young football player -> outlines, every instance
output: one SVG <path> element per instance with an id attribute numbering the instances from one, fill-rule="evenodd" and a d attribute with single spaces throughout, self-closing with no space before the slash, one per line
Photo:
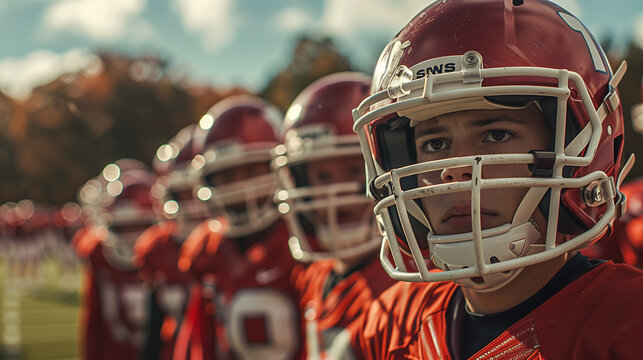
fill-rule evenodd
<path id="1" fill-rule="evenodd" d="M 357 137 L 352 131 L 353 121 L 350 113 L 369 92 L 370 80 L 365 74 L 346 72 L 329 75 L 313 82 L 298 95 L 287 111 L 282 129 L 282 144 L 276 147 L 272 164 L 279 176 L 281 189 L 277 193 L 278 208 L 288 225 L 290 233 L 289 246 L 294 259 L 304 262 L 312 262 L 295 281 L 300 310 L 305 319 L 302 328 L 305 335 L 305 357 L 312 359 L 326 358 L 341 359 L 348 346 L 346 327 L 368 308 L 372 299 L 395 282 L 382 269 L 377 256 L 381 238 L 374 221 L 372 200 L 366 196 L 364 162 Z"/>
<path id="2" fill-rule="evenodd" d="M 248 96 L 234 96 L 221 101 L 212 107 L 199 123 L 207 129 L 200 155 L 194 161 L 202 161 L 198 173 L 203 186 L 197 191 L 198 197 L 209 204 L 214 214 L 221 217 L 204 222 L 191 233 L 181 250 L 179 266 L 191 272 L 202 285 L 192 293 L 201 299 L 191 299 L 179 336 L 183 340 L 183 330 L 190 334 L 190 344 L 180 343 L 181 359 L 188 350 L 192 358 L 279 359 L 296 359 L 300 350 L 299 317 L 289 278 L 296 273 L 296 263 L 288 251 L 288 231 L 273 203 L 273 196 L 277 187 L 276 175 L 270 169 L 271 151 L 278 143 L 278 130 L 282 116 L 276 107 L 259 98 Z"/>
<path id="3" fill-rule="evenodd" d="M 138 359 L 144 342 L 144 327 L 146 323 L 147 307 L 146 293 L 134 262 L 134 243 L 144 230 L 156 222 L 150 190 L 154 183 L 154 175 L 143 167 L 126 170 L 119 168 L 119 161 L 106 167 L 108 176 L 105 189 L 98 189 L 96 204 L 99 208 L 95 222 L 88 227 L 80 230 L 74 245 L 79 257 L 87 262 L 88 266 L 83 292 L 84 301 L 82 313 L 82 355 L 84 359 Z"/>
<path id="4" fill-rule="evenodd" d="M 633 359 L 641 357 L 643 326 L 643 273 L 633 267 L 585 257 L 577 250 L 611 235 L 613 222 L 623 210 L 623 197 L 618 191 L 623 143 L 623 117 L 616 88 L 625 68 L 613 73 L 597 41 L 576 17 L 552 2 L 543 0 L 465 0 L 433 2 L 409 22 L 385 48 L 375 68 L 371 95 L 354 110 L 355 125 L 366 160 L 370 195 L 377 200 L 375 212 L 386 228 L 380 260 L 388 273 L 400 281 L 382 294 L 354 330 L 352 341 L 359 358 L 372 359 Z M 419 271 L 407 271 L 403 258 L 413 257 Z M 429 263 L 440 268 L 431 272 Z"/>
<path id="5" fill-rule="evenodd" d="M 190 172 L 192 159 L 196 156 L 194 142 L 198 141 L 199 131 L 195 132 L 195 125 L 189 125 L 180 131 L 169 143 L 161 146 L 153 162 L 157 180 L 153 188 L 153 193 L 165 221 L 160 222 L 150 227 L 139 237 L 134 248 L 136 264 L 139 268 L 139 273 L 150 291 L 148 323 L 146 329 L 146 339 L 142 359 L 172 359 L 175 337 L 184 312 L 191 284 L 191 278 L 188 273 L 178 270 L 178 255 L 180 247 L 190 232 L 200 223 L 208 218 L 208 206 L 195 198 L 193 194 L 194 181 Z"/>

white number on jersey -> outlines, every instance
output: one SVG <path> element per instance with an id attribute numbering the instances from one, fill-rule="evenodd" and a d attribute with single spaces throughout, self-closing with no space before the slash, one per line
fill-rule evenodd
<path id="1" fill-rule="evenodd" d="M 230 344 L 236 355 L 243 359 L 289 359 L 293 357 L 299 345 L 297 314 L 295 306 L 287 296 L 273 289 L 267 288 L 242 289 L 235 296 L 230 304 L 227 331 Z"/>
<path id="2" fill-rule="evenodd" d="M 147 302 L 145 293 L 141 284 L 126 284 L 120 289 L 107 279 L 102 279 L 99 290 L 100 295 L 102 316 L 109 325 L 111 335 L 117 342 L 131 342 L 138 346 L 142 344 L 143 338 L 143 326 L 147 316 Z M 129 325 L 134 327 L 133 332 L 123 320 L 127 321 Z M 124 319 L 120 317 L 120 310 L 122 306 Z"/>

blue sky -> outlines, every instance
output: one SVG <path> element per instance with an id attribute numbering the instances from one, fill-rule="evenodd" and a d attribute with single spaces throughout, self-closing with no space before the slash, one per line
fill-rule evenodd
<path id="1" fill-rule="evenodd" d="M 199 83 L 230 86 L 238 84 L 254 90 L 261 89 L 275 72 L 282 68 L 290 58 L 294 41 L 301 33 L 328 35 L 334 38 L 341 51 L 347 55 L 358 69 L 370 72 L 382 46 L 416 13 L 430 2 L 426 0 L 0 0 L 0 89 L 16 97 L 24 97 L 32 87 L 55 78 L 63 71 L 72 71 L 91 63 L 93 49 L 114 50 L 134 55 L 150 52 L 160 54 L 169 60 L 174 71 Z M 611 32 L 621 46 L 632 37 L 643 47 L 643 2 L 639 0 L 560 0 L 560 4 L 572 11 L 600 38 Z"/>

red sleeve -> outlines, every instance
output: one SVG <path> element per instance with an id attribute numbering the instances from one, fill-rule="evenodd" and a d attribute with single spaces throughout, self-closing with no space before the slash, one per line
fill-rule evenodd
<path id="1" fill-rule="evenodd" d="M 177 230 L 177 226 L 175 222 L 166 221 L 152 226 L 147 229 L 140 235 L 135 244 L 134 251 L 135 256 L 134 260 L 137 265 L 140 266 L 145 263 L 145 257 L 154 249 L 157 244 L 170 238 Z"/>
<path id="2" fill-rule="evenodd" d="M 179 270 L 186 272 L 190 272 L 194 271 L 194 264 L 195 260 L 203 251 L 209 234 L 208 225 L 208 220 L 199 225 L 189 234 L 179 251 L 179 255 L 178 266 Z"/>
<path id="3" fill-rule="evenodd" d="M 75 234 L 73 240 L 74 248 L 76 252 L 81 259 L 89 259 L 89 258 L 106 234 L 106 230 L 102 228 L 82 228 Z"/>
<path id="4" fill-rule="evenodd" d="M 85 235 L 87 232 L 87 227 L 82 227 L 76 231 L 72 237 L 70 245 L 75 252 L 78 252 L 78 246 L 82 239 Z"/>
<path id="5" fill-rule="evenodd" d="M 145 230 L 136 241 L 134 248 L 134 262 L 139 270 L 139 274 L 141 278 L 148 281 L 152 279 L 154 268 L 153 264 L 150 263 L 150 258 L 154 256 L 155 250 L 162 246 L 175 232 L 177 228 L 176 222 L 163 222 L 154 225 Z"/>
<path id="6" fill-rule="evenodd" d="M 178 269 L 184 272 L 190 272 L 195 280 L 199 281 L 204 273 L 212 266 L 211 261 L 211 256 L 216 253 L 222 241 L 226 226 L 224 222 L 217 220 L 208 220 L 202 223 L 193 230 L 179 250 Z"/>

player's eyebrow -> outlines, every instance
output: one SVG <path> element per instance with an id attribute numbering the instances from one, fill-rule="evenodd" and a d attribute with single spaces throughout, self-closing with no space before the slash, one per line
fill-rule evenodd
<path id="1" fill-rule="evenodd" d="M 422 130 L 421 132 L 416 132 L 415 137 L 416 138 L 422 137 L 422 136 L 435 134 L 439 133 L 443 133 L 448 131 L 448 128 L 445 126 L 434 126 Z"/>
<path id="2" fill-rule="evenodd" d="M 468 126 L 473 127 L 482 127 L 490 125 L 497 122 L 508 122 L 515 123 L 521 125 L 525 125 L 527 121 L 520 119 L 508 117 L 489 117 L 491 118 L 486 118 L 471 120 L 468 124 Z M 448 127 L 443 125 L 438 125 L 426 128 L 419 132 L 416 131 L 415 138 L 419 138 L 423 136 L 436 134 L 441 133 L 448 132 Z M 426 121 L 433 121 L 436 119 L 433 118 Z"/>
<path id="3" fill-rule="evenodd" d="M 469 123 L 470 126 L 481 127 L 489 125 L 498 122 L 509 122 L 518 124 L 523 125 L 527 122 L 521 119 L 520 119 L 508 117 L 492 117 L 490 118 L 485 118 L 473 120 Z"/>

